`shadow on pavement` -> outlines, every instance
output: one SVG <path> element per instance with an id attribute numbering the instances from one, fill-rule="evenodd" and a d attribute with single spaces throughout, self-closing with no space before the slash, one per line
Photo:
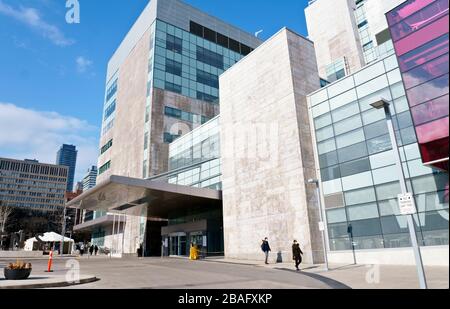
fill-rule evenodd
<path id="1" fill-rule="evenodd" d="M 274 269 L 285 271 L 296 273 L 306 276 L 324 283 L 330 287 L 330 288 L 337 289 L 352 289 L 352 288 L 340 282 L 317 274 L 287 269 L 281 268 L 276 268 Z"/>

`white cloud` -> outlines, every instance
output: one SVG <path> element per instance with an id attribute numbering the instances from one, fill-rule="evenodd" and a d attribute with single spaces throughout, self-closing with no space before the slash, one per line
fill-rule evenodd
<path id="1" fill-rule="evenodd" d="M 19 107 L 13 104 L 5 103 L 0 103 L 0 156 L 3 157 L 19 159 L 36 159 L 42 162 L 55 164 L 56 154 L 62 144 L 72 144 L 77 146 L 78 152 L 77 168 L 75 177 L 75 181 L 81 180 L 88 168 L 92 165 L 96 165 L 98 153 L 98 132 L 97 128 L 82 120 L 72 117 L 64 116 L 54 112 L 43 112 Z"/>
<path id="2" fill-rule="evenodd" d="M 76 58 L 77 71 L 80 73 L 85 73 L 93 64 L 93 62 L 92 61 L 81 56 L 80 56 Z"/>
<path id="3" fill-rule="evenodd" d="M 74 44 L 76 42 L 72 39 L 66 38 L 63 32 L 56 26 L 49 23 L 42 19 L 38 10 L 33 8 L 25 7 L 21 7 L 17 9 L 4 3 L 2 0 L 0 0 L 0 14 L 6 15 L 19 21 L 25 24 L 42 35 L 44 37 L 48 39 L 56 45 L 61 46 L 66 46 Z"/>

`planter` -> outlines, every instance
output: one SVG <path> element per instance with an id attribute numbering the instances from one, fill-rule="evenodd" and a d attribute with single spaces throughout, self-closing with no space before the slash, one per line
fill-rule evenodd
<path id="1" fill-rule="evenodd" d="M 29 269 L 13 270 L 5 268 L 4 271 L 4 275 L 6 280 L 24 280 L 28 279 L 31 274 L 32 270 L 33 269 Z"/>

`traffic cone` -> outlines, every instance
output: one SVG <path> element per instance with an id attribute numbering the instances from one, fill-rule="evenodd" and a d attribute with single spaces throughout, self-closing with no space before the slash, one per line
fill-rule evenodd
<path id="1" fill-rule="evenodd" d="M 49 273 L 54 271 L 51 269 L 52 267 L 53 255 L 53 251 L 50 251 L 48 263 L 48 267 L 46 272 Z"/>

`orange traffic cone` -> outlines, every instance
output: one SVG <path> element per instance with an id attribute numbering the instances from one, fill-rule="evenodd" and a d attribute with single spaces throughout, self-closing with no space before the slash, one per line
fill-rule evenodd
<path id="1" fill-rule="evenodd" d="M 51 269 L 52 267 L 53 255 L 53 251 L 50 251 L 48 263 L 48 267 L 46 273 L 47 271 L 49 273 L 54 271 Z"/>

